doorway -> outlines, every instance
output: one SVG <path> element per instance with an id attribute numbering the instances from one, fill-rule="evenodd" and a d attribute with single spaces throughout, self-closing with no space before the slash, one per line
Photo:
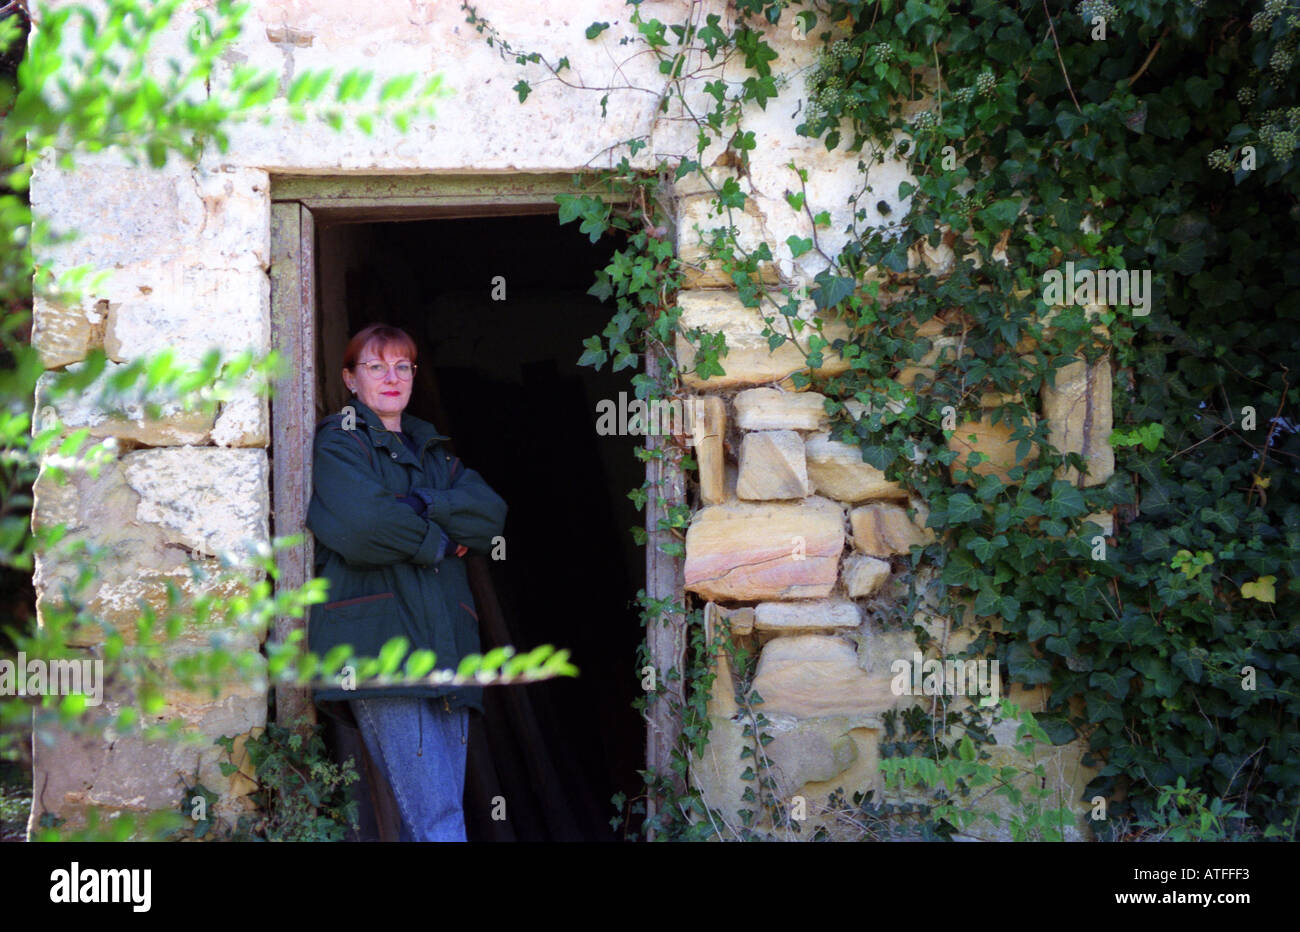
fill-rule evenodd
<path id="1" fill-rule="evenodd" d="M 362 204 L 366 190 L 346 202 L 278 204 L 277 244 L 295 240 L 282 221 L 289 209 L 298 210 L 296 282 L 278 281 L 277 332 L 285 324 L 284 297 L 294 295 L 312 310 L 311 326 L 287 339 L 300 341 L 299 393 L 275 405 L 274 494 L 296 502 L 311 489 L 291 485 L 282 453 L 303 450 L 304 437 L 280 429 L 297 401 L 310 423 L 346 402 L 338 368 L 349 335 L 378 320 L 403 328 L 416 340 L 420 362 L 408 412 L 433 423 L 468 466 L 477 470 L 508 503 L 505 560 L 480 558 L 476 590 L 484 651 L 505 642 L 525 651 L 544 642 L 570 649 L 579 678 L 485 690 L 483 718 L 472 716 L 465 804 L 469 840 L 613 840 L 611 795 L 640 793 L 646 726 L 632 704 L 640 687 L 635 655 L 642 636 L 635 596 L 645 582 L 645 556 L 628 529 L 645 521 L 625 493 L 643 483 L 646 469 L 634 454 L 642 438 L 596 435 L 596 403 L 632 391 L 630 370 L 617 374 L 576 366 L 583 339 L 604 329 L 611 309 L 585 293 L 615 247 L 611 240 L 593 244 L 574 227 L 559 226 L 552 195 L 524 197 L 513 203 L 452 204 L 387 197 L 387 205 Z M 277 508 L 277 525 L 294 519 Z"/>

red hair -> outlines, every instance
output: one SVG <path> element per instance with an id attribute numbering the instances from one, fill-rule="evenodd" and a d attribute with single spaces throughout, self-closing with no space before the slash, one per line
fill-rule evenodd
<path id="1" fill-rule="evenodd" d="M 414 341 L 403 329 L 380 323 L 367 326 L 353 336 L 346 347 L 343 359 L 343 367 L 350 371 L 354 371 L 360 356 L 366 348 L 373 343 L 381 357 L 388 354 L 388 350 L 394 350 L 396 355 L 405 355 L 413 365 L 416 361 L 417 348 Z"/>

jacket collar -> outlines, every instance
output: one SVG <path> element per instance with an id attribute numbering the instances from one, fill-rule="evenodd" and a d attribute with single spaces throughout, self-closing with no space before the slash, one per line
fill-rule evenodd
<path id="1" fill-rule="evenodd" d="M 346 403 L 355 409 L 357 420 L 367 426 L 369 435 L 375 446 L 385 446 L 401 455 L 409 455 L 404 445 L 384 424 L 376 413 L 358 399 L 352 398 Z M 446 440 L 451 438 L 438 432 L 433 424 L 416 417 L 404 411 L 401 417 L 402 432 L 412 438 L 418 448 L 423 451 L 429 442 Z"/>

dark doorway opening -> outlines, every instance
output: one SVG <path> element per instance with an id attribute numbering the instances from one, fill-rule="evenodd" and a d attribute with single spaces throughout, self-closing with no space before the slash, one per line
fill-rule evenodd
<path id="1" fill-rule="evenodd" d="M 596 435 L 596 402 L 632 392 L 629 370 L 617 374 L 576 366 L 583 339 L 604 329 L 610 309 L 585 293 L 615 246 L 606 240 L 594 245 L 574 228 L 560 227 L 554 214 L 318 225 L 317 415 L 337 411 L 346 399 L 338 368 L 349 335 L 377 320 L 402 327 L 417 340 L 420 363 L 408 412 L 434 423 L 468 467 L 478 470 L 508 504 L 505 560 L 478 557 L 500 608 L 497 625 L 482 625 L 485 651 L 502 639 L 523 651 L 545 642 L 570 649 L 580 678 L 485 690 L 485 716 L 471 723 L 465 802 L 469 840 L 614 840 L 612 794 L 638 795 L 644 758 L 644 722 L 631 704 L 637 695 L 636 653 L 642 634 L 634 595 L 644 584 L 644 555 L 627 529 L 644 521 L 626 494 L 644 480 L 644 465 L 633 453 L 641 438 Z"/>

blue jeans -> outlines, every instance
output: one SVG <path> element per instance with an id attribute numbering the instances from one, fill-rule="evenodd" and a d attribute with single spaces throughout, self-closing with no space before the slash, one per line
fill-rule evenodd
<path id="1" fill-rule="evenodd" d="M 444 711 L 439 700 L 410 697 L 380 697 L 349 701 L 368 752 L 383 771 L 392 788 L 402 817 L 401 841 L 466 841 L 463 808 L 463 796 L 467 754 L 467 710 Z"/>

